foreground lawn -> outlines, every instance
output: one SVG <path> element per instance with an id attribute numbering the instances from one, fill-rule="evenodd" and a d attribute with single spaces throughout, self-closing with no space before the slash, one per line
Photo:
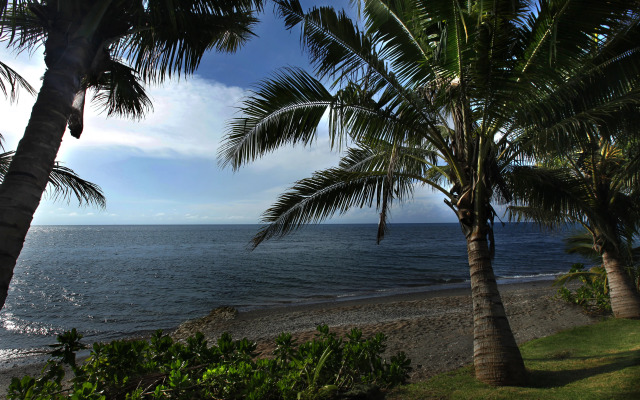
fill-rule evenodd
<path id="1" fill-rule="evenodd" d="M 573 329 L 548 337 L 531 341 L 521 346 L 521 352 L 530 375 L 530 383 L 525 387 L 510 387 L 496 388 L 480 383 L 474 379 L 472 366 L 439 375 L 427 381 L 401 387 L 395 390 L 386 397 L 390 400 L 431 399 L 618 399 L 640 399 L 640 321 L 612 319 L 601 323 Z"/>

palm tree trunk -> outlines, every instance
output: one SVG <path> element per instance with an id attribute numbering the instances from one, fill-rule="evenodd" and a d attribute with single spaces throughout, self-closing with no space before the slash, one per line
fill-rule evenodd
<path id="1" fill-rule="evenodd" d="M 616 318 L 632 318 L 636 319 L 640 318 L 640 295 L 636 290 L 624 268 L 616 251 L 606 250 L 602 254 L 603 262 L 607 275 L 611 305 L 613 313 Z"/>
<path id="2" fill-rule="evenodd" d="M 22 249 L 26 235 L 43 194 L 65 131 L 73 100 L 80 87 L 81 80 L 92 60 L 92 46 L 86 40 L 78 39 L 66 45 L 62 52 L 55 44 L 67 39 L 50 35 L 45 46 L 48 69 L 45 73 L 42 86 L 32 110 L 31 116 L 8 171 L 0 188 L 0 309 L 4 306 L 16 261 Z"/>
<path id="3" fill-rule="evenodd" d="M 476 378 L 483 382 L 496 386 L 515 385 L 523 385 L 526 380 L 526 372 L 522 358 L 509 324 L 498 289 L 491 263 L 491 258 L 486 233 L 481 229 L 475 228 L 467 238 L 467 246 L 471 280 L 474 326 L 474 362 Z"/>

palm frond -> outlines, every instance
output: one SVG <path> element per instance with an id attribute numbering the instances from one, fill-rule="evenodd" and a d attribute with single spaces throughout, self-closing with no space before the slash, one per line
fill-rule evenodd
<path id="1" fill-rule="evenodd" d="M 401 82 L 417 85 L 436 78 L 439 74 L 434 64 L 425 61 L 437 58 L 434 53 L 438 47 L 438 43 L 444 34 L 439 28 L 438 22 L 430 20 L 426 14 L 426 10 L 420 6 L 418 2 L 382 1 L 366 1 L 364 9 L 368 31 L 375 43 L 381 44 L 379 52 L 380 57 L 388 61 Z"/>
<path id="2" fill-rule="evenodd" d="M 552 226 L 556 224 L 583 223 L 585 216 L 584 212 L 590 210 L 590 193 L 588 187 L 568 169 L 552 169 L 541 167 L 531 167 L 521 166 L 513 169 L 507 178 L 513 197 L 513 205 L 507 208 L 510 220 L 534 222 L 544 226 Z"/>
<path id="3" fill-rule="evenodd" d="M 103 209 L 106 207 L 106 199 L 102 190 L 98 185 L 80 178 L 72 169 L 62 166 L 57 161 L 49 177 L 49 187 L 53 189 L 52 196 L 54 200 L 61 199 L 68 201 L 74 196 L 80 205 L 91 205 Z"/>
<path id="4" fill-rule="evenodd" d="M 370 38 L 361 31 L 355 22 L 350 19 L 344 11 L 337 11 L 331 7 L 324 7 L 312 8 L 308 13 L 304 12 L 298 0 L 276 0 L 279 15 L 283 18 L 287 29 L 293 29 L 296 25 L 301 25 L 301 43 L 303 47 L 309 54 L 319 78 L 337 75 L 339 82 L 343 79 L 352 80 L 362 76 L 363 68 L 377 62 Z M 383 69 L 383 65 L 377 64 Z"/>
<path id="5" fill-rule="evenodd" d="M 334 101 L 332 94 L 315 78 L 302 70 L 289 68 L 276 73 L 273 79 L 261 82 L 249 98 L 245 100 L 241 109 L 242 117 L 230 121 L 227 135 L 220 148 L 218 156 L 223 166 L 230 165 L 235 169 L 246 163 L 287 143 L 296 144 L 308 144 L 315 137 L 320 120 Z"/>
<path id="6" fill-rule="evenodd" d="M 385 192 L 391 191 L 394 197 L 404 201 L 413 194 L 414 178 L 400 171 L 389 178 L 388 167 L 390 159 L 384 154 L 377 153 L 364 149 L 350 149 L 341 160 L 340 167 L 315 172 L 312 177 L 298 181 L 286 192 L 281 195 L 276 203 L 263 214 L 262 220 L 269 223 L 260 230 L 253 240 L 254 248 L 263 241 L 275 237 L 281 237 L 297 229 L 304 224 L 321 222 L 336 214 L 343 214 L 353 207 L 370 207 L 374 205 L 379 211 L 384 206 Z M 386 166 L 387 168 L 377 169 L 376 166 Z"/>
<path id="7" fill-rule="evenodd" d="M 387 172 L 384 183 L 384 188 L 382 192 L 382 200 L 380 208 L 377 236 L 378 245 L 384 237 L 387 230 L 387 222 L 394 197 L 394 182 L 396 178 L 396 171 L 398 159 L 398 152 L 397 145 L 394 145 L 391 151 L 386 172 Z"/>
<path id="8" fill-rule="evenodd" d="M 0 90 L 6 98 L 7 96 L 11 102 L 17 101 L 20 88 L 21 89 L 25 89 L 30 95 L 35 95 L 36 91 L 31 85 L 14 70 L 4 63 L 0 61 Z"/>
<path id="9" fill-rule="evenodd" d="M 520 61 L 519 70 L 525 73 L 530 73 L 532 77 L 543 79 L 549 67 L 562 72 L 567 77 L 585 67 L 584 60 L 592 57 L 600 39 L 616 36 L 622 28 L 629 25 L 629 11 L 638 7 L 623 0 L 616 0 L 609 2 L 601 2 L 592 0 L 572 1 L 565 0 L 556 2 L 538 2 L 536 11 L 532 11 L 522 33 L 527 37 L 527 47 Z M 588 8 L 589 13 L 582 12 Z M 581 19 L 575 16 L 581 14 Z"/>
<path id="10" fill-rule="evenodd" d="M 131 68 L 116 60 L 111 60 L 108 70 L 104 73 L 100 74 L 96 81 L 88 83 L 96 92 L 93 100 L 103 109 L 106 110 L 108 116 L 116 115 L 121 116 L 126 116 L 137 119 L 142 118 L 152 107 L 151 99 L 147 95 L 144 87 L 141 83 L 139 75 Z"/>
<path id="11" fill-rule="evenodd" d="M 339 137 L 341 132 L 347 131 L 352 140 L 361 142 L 367 140 L 375 142 L 380 141 L 392 142 L 396 141 L 409 142 L 421 140 L 427 140 L 432 147 L 442 148 L 442 141 L 436 141 L 430 136 L 424 136 L 424 125 L 428 125 L 421 114 L 412 107 L 402 103 L 397 104 L 394 98 L 387 97 L 384 92 L 380 96 L 374 91 L 369 91 L 354 84 L 349 84 L 336 93 L 334 102 L 331 107 L 331 118 L 330 132 L 335 137 Z"/>
<path id="12" fill-rule="evenodd" d="M 523 36 L 528 46 L 519 58 L 519 71 L 515 76 L 520 86 L 519 95 L 515 102 L 508 102 L 516 111 L 514 123 L 526 128 L 535 126 L 533 135 L 539 138 L 539 143 L 556 142 L 562 148 L 570 141 L 581 140 L 581 132 L 599 125 L 601 130 L 607 126 L 604 122 L 614 122 L 610 115 L 619 114 L 621 109 L 638 104 L 638 93 L 634 88 L 638 79 L 638 53 L 635 39 L 637 35 L 637 11 L 634 18 L 626 17 L 627 13 L 636 6 L 623 2 L 601 3 L 569 1 L 552 4 L 542 3 L 537 15 L 533 13 L 523 28 Z M 574 18 L 575 12 L 588 6 L 590 11 L 587 18 Z"/>
<path id="13" fill-rule="evenodd" d="M 46 13 L 43 5 L 31 2 L 13 1 L 11 5 L 5 8 L 4 12 L 0 17 L 0 37 L 14 47 L 19 51 L 27 50 L 31 51 L 41 45 L 46 37 L 47 29 L 51 27 L 52 20 Z"/>
<path id="14" fill-rule="evenodd" d="M 145 81 L 160 82 L 174 74 L 180 75 L 193 73 L 198 67 L 203 55 L 209 50 L 224 52 L 234 52 L 253 35 L 252 28 L 257 22 L 254 11 L 261 8 L 263 1 L 252 0 L 224 1 L 196 0 L 185 2 L 167 2 L 163 0 L 154 0 L 147 3 L 144 15 L 140 16 L 137 25 L 112 48 L 114 57 L 126 59 Z"/>
<path id="15" fill-rule="evenodd" d="M 337 213 L 343 214 L 353 207 L 359 207 L 370 206 L 381 189 L 387 173 L 382 170 L 379 174 L 367 173 L 356 173 L 334 168 L 314 173 L 312 177 L 298 181 L 286 192 L 281 195 L 276 203 L 263 213 L 262 220 L 270 224 L 262 227 L 253 240 L 254 247 L 258 245 L 265 240 L 286 235 L 304 224 L 321 222 Z"/>
<path id="16" fill-rule="evenodd" d="M 606 271 L 601 267 L 593 267 L 588 271 L 584 271 L 570 272 L 559 277 L 553 282 L 552 286 L 560 286 L 564 285 L 568 282 L 578 279 L 582 280 L 585 279 L 591 280 L 600 278 L 604 278 L 605 281 L 604 285 L 606 294 L 607 288 L 606 279 L 607 281 Z"/>
<path id="17" fill-rule="evenodd" d="M 577 233 L 564 238 L 565 252 L 569 254 L 577 254 L 582 256 L 595 262 L 601 261 L 601 256 L 594 248 L 594 241 L 593 236 L 590 232 L 586 231 L 585 232 Z"/>
<path id="18" fill-rule="evenodd" d="M 83 179 L 77 175 L 74 171 L 56 162 L 49 177 L 47 189 L 52 189 L 51 195 L 54 200 L 65 200 L 68 202 L 75 196 L 80 206 L 85 205 L 91 205 L 103 209 L 106 207 L 106 198 L 100 187 L 96 184 Z M 0 153 L 0 184 L 4 179 L 4 177 L 7 173 L 15 151 Z"/>
<path id="19" fill-rule="evenodd" d="M 301 24 L 301 41 L 309 55 L 316 73 L 320 79 L 331 78 L 335 86 L 352 82 L 360 86 L 366 91 L 376 90 L 375 94 L 385 98 L 390 107 L 403 107 L 420 116 L 424 124 L 432 129 L 435 136 L 439 136 L 434 121 L 445 120 L 430 103 L 425 101 L 411 86 L 404 85 L 387 66 L 387 62 L 379 56 L 377 48 L 382 43 L 373 41 L 375 38 L 361 31 L 355 22 L 350 19 L 344 12 L 338 12 L 329 7 L 314 8 L 306 14 L 302 9 L 298 0 L 278 0 L 279 11 L 289 29 Z"/>
<path id="20" fill-rule="evenodd" d="M 11 162 L 13 155 L 16 152 L 12 151 L 9 151 L 11 152 L 6 152 L 0 153 L 0 178 L 5 176 L 8 171 L 9 166 Z"/>

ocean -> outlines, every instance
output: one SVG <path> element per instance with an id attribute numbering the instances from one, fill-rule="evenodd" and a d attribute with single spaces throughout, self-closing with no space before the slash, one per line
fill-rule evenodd
<path id="1" fill-rule="evenodd" d="M 468 271 L 465 241 L 458 224 L 392 224 L 382 244 L 376 245 L 376 225 L 342 225 L 325 224 L 306 227 L 280 240 L 272 240 L 251 251 L 248 243 L 258 229 L 258 225 L 116 226 L 35 226 L 31 228 L 16 268 L 4 309 L 0 313 L 0 360 L 6 364 L 54 342 L 56 335 L 75 327 L 90 342 L 142 335 L 159 329 L 170 330 L 186 320 L 199 317 L 220 306 L 233 306 L 240 310 L 304 303 L 368 297 L 468 285 Z M 496 249 L 494 270 L 501 282 L 546 279 L 568 270 L 571 264 L 580 260 L 564 253 L 563 232 L 546 232 L 525 224 L 495 227 Z"/>

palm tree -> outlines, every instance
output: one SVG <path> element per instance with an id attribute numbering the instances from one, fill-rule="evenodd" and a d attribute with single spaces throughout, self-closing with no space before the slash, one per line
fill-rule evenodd
<path id="1" fill-rule="evenodd" d="M 43 44 L 47 69 L 28 124 L 0 189 L 0 307 L 4 305 L 14 267 L 33 217 L 44 191 L 66 128 L 77 138 L 81 132 L 85 94 L 89 88 L 95 89 L 95 98 L 105 106 L 109 113 L 139 118 L 148 106 L 142 83 L 158 83 L 173 75 L 191 74 L 196 70 L 204 53 L 209 50 L 233 52 L 252 35 L 251 28 L 256 21 L 254 13 L 261 6 L 262 0 L 46 0 L 39 1 L 5 0 L 0 3 L 0 8 L 6 8 L 1 22 L 3 36 L 20 49 L 30 49 Z"/>
<path id="2" fill-rule="evenodd" d="M 394 199 L 402 200 L 411 195 L 412 184 L 426 184 L 440 192 L 457 217 L 467 242 L 474 315 L 474 360 L 476 377 L 493 385 L 522 384 L 525 379 L 525 369 L 501 301 L 491 263 L 493 244 L 494 199 L 509 200 L 505 175 L 515 164 L 528 160 L 530 139 L 575 134 L 574 128 L 607 114 L 612 101 L 632 101 L 628 88 L 617 87 L 638 77 L 622 67 L 637 63 L 638 54 L 615 52 L 609 44 L 626 34 L 639 14 L 626 2 L 566 1 L 471 1 L 365 0 L 362 8 L 367 28 L 364 32 L 342 12 L 324 6 L 304 13 L 297 0 L 276 1 L 288 27 L 302 26 L 302 41 L 314 64 L 316 77 L 299 69 L 285 69 L 261 84 L 242 106 L 243 116 L 231 122 L 220 152 L 222 163 L 235 169 L 283 145 L 312 143 L 324 113 L 328 112 L 333 144 L 354 143 L 338 167 L 321 171 L 299 182 L 263 215 L 268 224 L 255 237 L 254 246 L 269 238 L 283 235 L 305 223 L 322 220 L 338 212 L 375 203 L 380 211 L 379 239 L 384 232 L 388 211 Z M 599 79 L 606 68 L 616 68 L 626 73 L 605 82 L 617 81 L 607 97 L 595 98 L 591 102 L 569 103 L 569 94 L 581 90 L 587 81 Z"/>
<path id="3" fill-rule="evenodd" d="M 640 173 L 638 157 L 625 154 L 623 147 L 594 136 L 590 141 L 579 143 L 570 154 L 559 154 L 561 166 L 523 166 L 515 170 L 513 175 L 514 183 L 515 205 L 509 208 L 512 218 L 550 225 L 571 223 L 581 225 L 590 233 L 593 248 L 600 256 L 607 275 L 612 310 L 616 318 L 640 318 L 640 296 L 633 281 L 626 271 L 628 256 L 624 250 L 630 248 L 634 236 L 640 227 L 640 190 L 637 186 Z"/>

